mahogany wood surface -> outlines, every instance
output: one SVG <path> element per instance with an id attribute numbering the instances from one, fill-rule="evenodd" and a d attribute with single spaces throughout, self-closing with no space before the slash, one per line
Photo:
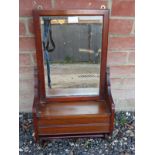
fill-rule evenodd
<path id="1" fill-rule="evenodd" d="M 33 105 L 32 110 L 33 114 L 33 118 L 35 137 L 36 142 L 39 138 L 44 139 L 53 138 L 76 137 L 100 137 L 104 135 L 104 133 L 111 133 L 114 127 L 114 104 L 111 93 L 110 82 L 109 68 L 106 69 L 107 55 L 108 38 L 109 16 L 109 10 L 38 10 L 33 12 L 34 18 L 34 25 L 36 44 L 37 68 L 35 71 L 35 82 L 34 89 L 35 93 Z M 92 16 L 99 15 L 103 16 L 102 44 L 101 54 L 100 79 L 99 95 L 95 95 L 89 96 L 88 95 L 82 96 L 73 96 L 61 97 L 57 96 L 51 97 L 46 97 L 45 86 L 43 56 L 40 25 L 39 16 L 50 16 L 52 15 L 58 16 L 77 15 L 88 15 Z"/>
<path id="2" fill-rule="evenodd" d="M 44 103 L 57 102 L 72 101 L 95 101 L 100 100 L 99 96 L 71 96 L 69 97 L 54 97 L 46 98 L 44 101 L 46 102 Z"/>
<path id="3" fill-rule="evenodd" d="M 102 133 L 98 133 L 94 134 L 93 132 L 93 134 L 89 134 L 85 133 L 86 134 L 72 134 L 74 135 L 70 134 L 66 134 L 60 135 L 61 134 L 55 135 L 51 135 L 53 136 L 47 135 L 40 135 L 40 139 L 44 140 L 56 138 L 80 138 L 78 137 L 83 138 L 90 137 L 88 138 L 93 137 L 91 138 L 96 137 L 94 138 L 99 137 L 104 137 L 104 134 Z"/>
<path id="4" fill-rule="evenodd" d="M 37 114 L 39 102 L 39 98 L 38 85 L 38 80 L 37 75 L 38 77 L 37 70 L 38 69 L 34 68 L 34 98 L 32 110 L 33 118 L 34 129 L 35 135 L 34 137 L 37 142 L 38 138 L 38 127 Z"/>
<path id="5" fill-rule="evenodd" d="M 105 97 L 106 95 L 106 100 L 100 101 L 74 101 L 66 102 L 68 101 L 60 102 L 53 102 L 44 104 L 39 101 L 38 98 L 35 98 L 33 108 L 33 113 L 35 113 L 34 118 L 35 134 L 36 139 L 39 137 L 44 139 L 47 136 L 51 138 L 60 137 L 69 137 L 70 134 L 73 137 L 83 137 L 88 136 L 84 134 L 90 134 L 90 136 L 96 135 L 97 137 L 100 132 L 99 136 L 103 136 L 102 133 L 108 133 L 112 132 L 114 123 L 114 105 L 111 94 L 110 93 L 109 72 L 107 70 L 107 78 L 105 86 L 106 92 Z M 91 108 L 91 106 L 97 107 L 95 108 Z M 87 107 L 88 108 L 83 108 L 83 107 Z M 79 110 L 82 109 L 82 111 Z"/>
<path id="6" fill-rule="evenodd" d="M 110 122 L 110 114 L 106 114 L 108 115 L 96 116 L 98 115 L 94 116 L 77 117 L 74 116 L 72 119 L 68 117 L 69 118 L 63 117 L 55 119 L 55 117 L 51 117 L 39 118 L 38 123 L 39 126 L 43 126 L 48 125 L 46 126 L 53 125 L 66 125 L 73 124 L 71 125 L 76 124 L 91 124 L 92 122 L 95 123 L 103 123 Z"/>
<path id="7" fill-rule="evenodd" d="M 38 16 L 64 16 L 66 15 L 75 16 L 79 15 L 84 16 L 90 16 L 101 15 L 101 16 L 110 11 L 107 9 L 100 10 L 90 9 L 89 10 L 87 9 L 88 10 L 80 9 L 82 10 L 78 9 L 70 10 L 72 9 L 68 10 L 34 10 L 34 13 Z"/>
<path id="8" fill-rule="evenodd" d="M 56 102 L 48 103 L 48 104 L 40 106 L 38 112 L 40 116 L 40 117 L 51 116 L 55 116 L 53 117 L 59 116 L 63 116 L 84 115 L 92 115 L 92 114 L 96 115 L 100 115 L 106 113 L 104 112 L 108 113 L 110 112 L 108 108 L 107 107 L 106 103 L 104 101 L 100 102 L 94 101 L 78 101 L 74 102 L 70 101 L 71 102 L 60 102 L 62 103 Z"/>
<path id="9" fill-rule="evenodd" d="M 39 117 L 38 122 L 38 129 L 39 135 L 54 135 L 61 134 L 59 135 L 68 134 L 72 134 L 93 133 L 99 133 L 108 132 L 110 127 L 110 111 L 105 101 L 79 101 L 73 102 L 75 101 L 69 102 L 59 102 L 44 104 L 40 105 L 38 112 Z"/>
<path id="10" fill-rule="evenodd" d="M 105 87 L 104 91 L 105 90 L 106 101 L 108 105 L 111 112 L 111 118 L 110 116 L 111 119 L 110 126 L 110 130 L 111 134 L 114 127 L 114 119 L 115 107 L 112 96 L 111 91 L 110 76 L 110 69 L 108 66 L 106 72 L 106 78 Z"/>
<path id="11" fill-rule="evenodd" d="M 39 135 L 56 135 L 61 134 L 59 135 L 72 134 L 81 134 L 88 133 L 86 134 L 91 133 L 99 133 L 108 132 L 109 130 L 109 124 L 106 124 L 100 123 L 98 124 L 89 124 L 91 125 L 86 124 L 78 125 L 80 124 L 74 125 L 62 126 L 58 126 L 50 127 L 52 126 L 46 127 L 48 126 L 44 127 L 39 127 Z"/>

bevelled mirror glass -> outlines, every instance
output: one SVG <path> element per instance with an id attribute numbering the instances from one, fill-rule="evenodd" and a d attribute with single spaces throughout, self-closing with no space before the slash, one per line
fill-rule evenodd
<path id="1" fill-rule="evenodd" d="M 44 59 L 44 74 L 46 95 L 47 97 L 62 96 L 80 96 L 99 95 L 100 75 L 100 69 L 102 42 L 102 35 L 103 21 L 102 16 L 40 16 L 41 33 L 42 43 L 42 48 Z"/>

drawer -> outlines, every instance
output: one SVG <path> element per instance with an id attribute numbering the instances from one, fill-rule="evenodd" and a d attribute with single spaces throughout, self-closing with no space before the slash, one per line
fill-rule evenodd
<path id="1" fill-rule="evenodd" d="M 100 115 L 102 116 L 85 116 L 81 117 L 83 118 L 74 116 L 70 117 L 65 117 L 53 118 L 55 117 L 51 118 L 53 117 L 49 118 L 39 118 L 38 120 L 38 124 L 39 126 L 54 125 L 68 125 L 73 124 L 71 125 L 76 124 L 85 124 L 100 123 L 109 123 L 110 121 L 110 116 L 106 115 L 108 116 L 104 116 Z"/>
<path id="2" fill-rule="evenodd" d="M 74 134 L 83 134 L 104 133 L 109 132 L 109 128 L 110 128 L 109 124 L 101 123 L 95 123 L 93 124 L 79 124 L 69 125 L 65 125 L 49 126 L 45 126 L 39 127 L 38 131 L 39 133 L 39 135 L 57 135 Z"/>

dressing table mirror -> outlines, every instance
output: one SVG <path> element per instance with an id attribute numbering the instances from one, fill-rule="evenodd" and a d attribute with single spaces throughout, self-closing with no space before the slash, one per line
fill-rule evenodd
<path id="1" fill-rule="evenodd" d="M 111 95 L 109 73 L 109 69 L 106 64 L 107 60 L 108 35 L 109 19 L 109 10 L 103 10 L 33 10 L 33 18 L 35 34 L 36 50 L 37 66 L 34 71 L 35 75 L 35 93 L 33 107 L 32 106 L 35 137 L 36 142 L 39 138 L 44 139 L 48 138 L 81 137 L 102 136 L 106 133 L 112 133 L 114 122 L 114 103 Z"/>

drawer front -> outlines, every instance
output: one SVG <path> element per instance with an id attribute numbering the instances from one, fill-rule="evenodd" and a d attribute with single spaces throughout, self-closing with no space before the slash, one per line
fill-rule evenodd
<path id="1" fill-rule="evenodd" d="M 95 123 L 93 124 L 79 124 L 69 125 L 65 125 L 49 126 L 45 126 L 39 127 L 38 131 L 39 133 L 39 135 L 57 135 L 74 134 L 83 134 L 100 133 L 105 133 L 109 132 L 110 127 L 109 124 L 103 123 Z"/>
<path id="2" fill-rule="evenodd" d="M 39 126 L 54 125 L 68 125 L 73 124 L 71 125 L 76 124 L 85 124 L 100 123 L 109 123 L 110 121 L 110 117 L 108 116 L 102 116 L 98 117 L 85 117 L 81 118 L 77 117 L 65 118 L 39 118 L 38 120 L 38 124 Z"/>

